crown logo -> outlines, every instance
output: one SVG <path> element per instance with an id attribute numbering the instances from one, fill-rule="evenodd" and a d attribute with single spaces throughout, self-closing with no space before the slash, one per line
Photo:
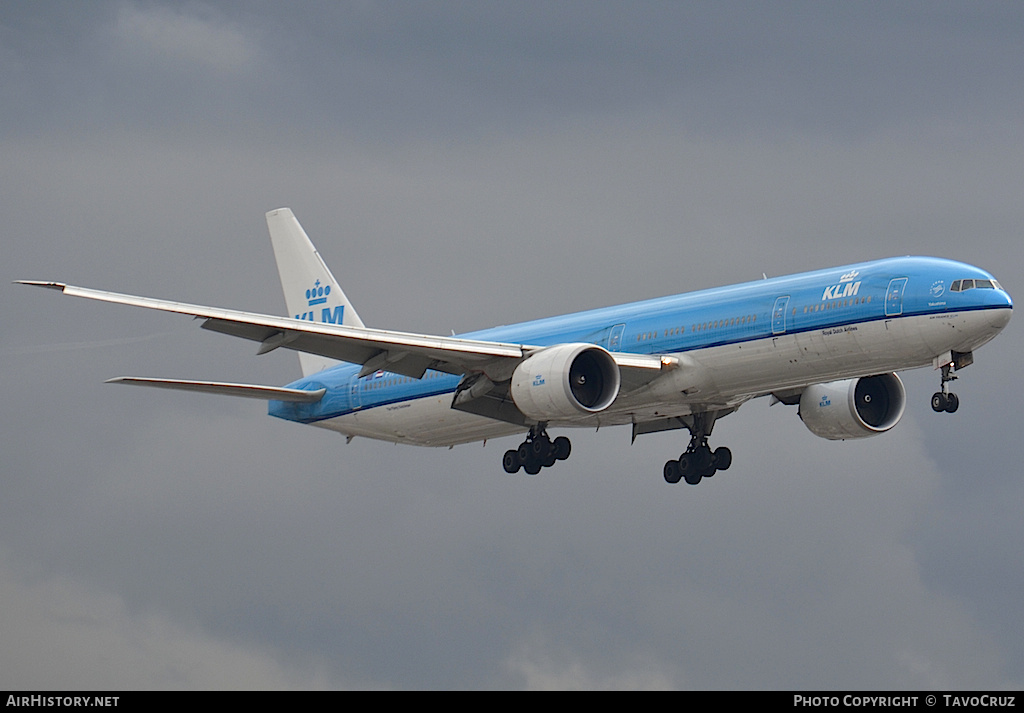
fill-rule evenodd
<path id="1" fill-rule="evenodd" d="M 330 285 L 322 286 L 319 280 L 317 280 L 312 288 L 306 290 L 306 297 L 309 306 L 327 303 L 326 302 L 331 289 Z"/>
<path id="2" fill-rule="evenodd" d="M 840 282 L 849 282 L 855 279 L 859 275 L 859 271 L 855 270 L 843 275 L 840 279 Z"/>

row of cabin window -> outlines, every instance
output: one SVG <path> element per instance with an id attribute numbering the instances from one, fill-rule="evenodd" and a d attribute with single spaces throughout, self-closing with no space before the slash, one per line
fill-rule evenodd
<path id="1" fill-rule="evenodd" d="M 437 378 L 442 375 L 438 372 L 431 371 L 426 373 L 422 379 L 416 379 L 412 377 L 406 377 L 402 376 L 398 377 L 381 378 L 377 380 L 366 381 L 363 386 L 364 390 L 374 390 L 401 383 L 409 383 L 415 381 L 420 381 L 424 379 L 430 379 Z"/>
<path id="2" fill-rule="evenodd" d="M 693 325 L 693 331 L 704 331 L 710 329 L 715 329 L 751 323 L 756 322 L 756 315 L 748 315 L 740 317 L 736 317 L 724 320 L 719 320 Z"/>
<path id="3" fill-rule="evenodd" d="M 802 309 L 804 314 L 827 310 L 836 309 L 861 304 L 866 304 L 871 302 L 871 295 L 863 297 L 860 297 L 806 306 Z M 796 309 L 795 307 L 792 314 L 796 315 Z"/>
<path id="4" fill-rule="evenodd" d="M 719 320 L 698 324 L 694 324 L 691 329 L 695 332 L 710 329 L 726 327 L 750 323 L 756 321 L 756 315 L 749 315 L 742 317 L 736 317 L 725 320 Z M 677 336 L 685 333 L 685 327 L 680 326 L 664 330 L 663 337 Z M 650 332 L 637 334 L 637 341 L 640 342 L 657 338 L 658 334 L 655 330 Z"/>

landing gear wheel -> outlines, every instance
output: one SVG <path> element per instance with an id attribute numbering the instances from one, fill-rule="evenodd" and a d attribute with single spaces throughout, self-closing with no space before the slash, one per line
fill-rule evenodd
<path id="1" fill-rule="evenodd" d="M 561 435 L 554 440 L 553 445 L 555 456 L 557 460 L 566 460 L 569 456 L 571 452 L 571 443 L 569 439 Z"/>
<path id="2" fill-rule="evenodd" d="M 695 485 L 699 484 L 703 476 L 700 472 L 686 472 L 683 477 L 686 483 L 691 485 Z"/>
<path id="3" fill-rule="evenodd" d="M 547 456 L 548 452 L 550 449 L 550 442 L 546 436 L 541 436 L 534 439 L 528 446 L 532 456 L 542 462 Z"/>
<path id="4" fill-rule="evenodd" d="M 695 471 L 693 453 L 688 452 L 681 454 L 677 462 L 680 471 L 684 476 L 688 473 Z"/>
<path id="5" fill-rule="evenodd" d="M 676 484 L 682 479 L 682 473 L 679 467 L 679 462 L 674 460 L 668 460 L 665 464 L 663 471 L 664 479 L 671 484 Z"/>
<path id="6" fill-rule="evenodd" d="M 513 474 L 518 472 L 522 464 L 517 451 L 515 450 L 507 450 L 503 457 L 503 467 L 506 473 Z"/>
<path id="7" fill-rule="evenodd" d="M 710 448 L 705 445 L 705 446 L 698 448 L 694 453 L 694 465 L 696 470 L 703 473 L 711 467 L 713 458 Z"/>
<path id="8" fill-rule="evenodd" d="M 945 411 L 948 413 L 952 413 L 956 412 L 959 406 L 959 399 L 955 393 L 949 392 L 951 393 L 946 394 L 946 398 Z"/>
<path id="9" fill-rule="evenodd" d="M 732 459 L 731 449 L 725 447 L 719 447 L 714 452 L 712 460 L 713 467 L 717 470 L 723 471 L 728 470 L 731 465 Z"/>
<path id="10" fill-rule="evenodd" d="M 934 412 L 942 412 L 947 410 L 948 402 L 947 395 L 941 392 L 936 392 L 931 399 L 931 406 Z"/>

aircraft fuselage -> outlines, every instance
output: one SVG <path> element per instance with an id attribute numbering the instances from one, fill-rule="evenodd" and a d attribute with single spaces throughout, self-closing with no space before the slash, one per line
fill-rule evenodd
<path id="1" fill-rule="evenodd" d="M 645 386 L 621 394 L 606 410 L 550 423 L 546 426 L 585 427 L 651 422 L 714 410 L 726 412 L 753 397 L 798 389 L 814 384 L 940 364 L 973 351 L 999 334 L 1012 315 L 1012 300 L 990 274 L 974 266 L 939 258 L 909 257 L 881 260 L 689 293 L 489 329 L 459 336 L 470 339 L 544 346 L 578 342 L 597 345 L 611 352 L 672 355 L 679 364 Z M 452 400 L 461 377 L 429 369 L 422 380 L 382 370 L 359 378 L 359 365 L 341 364 L 291 383 L 290 388 L 305 390 L 327 389 L 325 396 L 317 403 L 270 402 L 270 415 L 358 436 L 419 445 L 443 446 L 523 432 L 523 426 L 452 409 Z"/>

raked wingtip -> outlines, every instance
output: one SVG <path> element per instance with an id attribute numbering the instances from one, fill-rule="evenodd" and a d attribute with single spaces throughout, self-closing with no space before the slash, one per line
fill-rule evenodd
<path id="1" fill-rule="evenodd" d="M 15 280 L 13 284 L 19 284 L 42 287 L 55 290 L 64 291 L 67 285 L 64 283 L 45 281 Z"/>

